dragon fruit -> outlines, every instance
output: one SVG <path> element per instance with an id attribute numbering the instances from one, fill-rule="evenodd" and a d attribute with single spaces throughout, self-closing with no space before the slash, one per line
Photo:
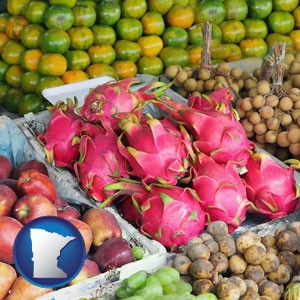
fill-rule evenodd
<path id="1" fill-rule="evenodd" d="M 105 116 L 111 121 L 113 130 L 119 129 L 118 122 L 129 113 L 135 113 L 139 119 L 142 115 L 142 110 L 147 100 L 163 95 L 168 86 L 167 84 L 160 82 L 152 82 L 135 91 L 130 90 L 131 86 L 141 82 L 137 77 L 133 77 L 113 82 L 115 83 L 110 82 L 96 87 L 91 90 L 84 100 L 84 105 L 78 109 L 78 113 L 90 122 L 97 122 L 101 117 Z"/>
<path id="2" fill-rule="evenodd" d="M 213 109 L 207 109 L 199 110 L 192 107 L 188 107 L 182 104 L 178 103 L 171 99 L 166 97 L 153 100 L 154 104 L 167 111 L 172 118 L 177 122 L 184 125 L 191 134 L 194 140 L 193 145 L 196 150 L 204 153 L 212 157 L 218 163 L 225 164 L 230 161 L 241 167 L 245 166 L 255 146 L 247 137 L 244 129 L 240 122 L 235 117 L 235 113 L 223 113 L 223 111 L 217 111 Z"/>
<path id="3" fill-rule="evenodd" d="M 246 166 L 248 171 L 242 175 L 245 183 L 248 198 L 254 205 L 254 209 L 251 210 L 269 220 L 282 217 L 293 212 L 300 207 L 300 188 L 295 181 L 294 174 L 295 170 L 295 166 L 291 165 L 290 167 L 283 166 L 277 162 L 267 154 L 263 152 L 255 152 L 250 158 Z"/>
<path id="4" fill-rule="evenodd" d="M 104 117 L 102 120 L 102 125 L 88 123 L 84 124 L 81 131 L 82 135 L 79 146 L 80 154 L 80 158 L 73 166 L 76 176 L 82 187 L 90 197 L 99 202 L 107 201 L 109 202 L 104 205 L 110 205 L 112 204 L 108 200 L 108 195 L 114 192 L 105 193 L 104 188 L 106 185 L 117 181 L 121 177 L 129 177 L 125 169 L 125 159 L 122 157 L 117 148 L 117 141 L 118 137 L 110 125 L 110 121 Z"/>
<path id="5" fill-rule="evenodd" d="M 200 199 L 200 204 L 202 208 L 206 213 L 206 222 L 209 223 L 213 221 L 220 220 L 224 221 L 228 224 L 229 232 L 233 232 L 245 219 L 248 208 L 250 204 L 247 198 L 246 189 L 235 165 L 230 162 L 226 164 L 218 164 L 210 157 L 204 154 L 197 154 L 195 165 L 192 170 L 193 174 L 192 185 L 196 191 Z"/>
<path id="6" fill-rule="evenodd" d="M 50 164 L 54 163 L 56 167 L 65 167 L 72 169 L 73 164 L 79 157 L 79 150 L 80 132 L 81 128 L 85 121 L 73 111 L 77 105 L 76 97 L 74 103 L 71 99 L 67 99 L 67 104 L 62 101 L 58 101 L 54 107 L 49 108 L 49 110 L 52 114 L 50 121 L 48 124 L 46 131 L 38 136 L 38 140 L 44 147 L 47 160 Z"/>
<path id="7" fill-rule="evenodd" d="M 186 244 L 193 237 L 197 236 L 203 232 L 205 224 L 205 213 L 201 208 L 199 204 L 199 199 L 194 189 L 175 186 L 152 185 L 150 191 L 144 195 L 140 193 L 135 196 L 136 200 L 139 197 L 143 197 L 142 205 L 140 207 L 142 217 L 141 218 L 141 222 L 140 231 L 144 234 L 153 238 L 161 243 L 168 249 L 174 251 L 179 247 Z"/>
<path id="8" fill-rule="evenodd" d="M 179 179 L 186 175 L 189 167 L 189 163 L 188 159 L 190 155 L 191 141 L 189 136 L 182 126 L 180 131 L 171 121 L 166 118 L 161 120 L 153 118 L 149 115 L 143 117 L 140 123 L 133 114 L 131 118 L 123 120 L 121 127 L 123 131 L 118 140 L 118 148 L 121 154 L 125 157 L 128 162 L 127 172 L 132 176 L 137 177 L 145 184 L 156 182 L 165 183 L 176 185 Z"/>

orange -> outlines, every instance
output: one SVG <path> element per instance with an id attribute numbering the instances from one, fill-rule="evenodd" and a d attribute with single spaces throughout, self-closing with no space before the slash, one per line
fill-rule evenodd
<path id="1" fill-rule="evenodd" d="M 4 103 L 4 98 L 7 91 L 9 90 L 10 86 L 8 84 L 0 82 L 0 105 L 3 105 Z"/>
<path id="2" fill-rule="evenodd" d="M 105 45 L 93 45 L 90 47 L 89 47 L 87 51 L 90 58 L 91 63 L 95 64 L 96 63 L 100 63 L 109 64 L 113 63 L 116 58 L 116 53 L 114 49 L 111 45 L 107 45 L 103 44 Z"/>
<path id="3" fill-rule="evenodd" d="M 262 57 L 267 54 L 268 50 L 268 47 L 266 43 L 263 39 L 259 38 L 255 38 L 251 39 L 244 39 L 239 43 L 243 56 L 248 57 Z"/>
<path id="4" fill-rule="evenodd" d="M 134 42 L 126 40 L 119 40 L 115 43 L 114 47 L 116 52 L 116 59 L 119 60 L 130 60 L 134 62 L 135 62 L 140 58 L 141 54 L 141 48 L 137 42 Z"/>
<path id="5" fill-rule="evenodd" d="M 6 13 L 2 12 L 4 13 L 0 13 L 0 32 L 5 32 L 5 30 L 7 19 L 8 19 L 10 15 L 9 14 L 5 12 Z"/>
<path id="6" fill-rule="evenodd" d="M 188 44 L 188 35 L 187 31 L 183 28 L 176 26 L 170 26 L 166 28 L 162 36 L 163 44 L 164 42 L 164 47 L 171 47 L 186 48 Z"/>
<path id="7" fill-rule="evenodd" d="M 97 45 L 108 44 L 112 46 L 113 46 L 116 40 L 116 34 L 115 29 L 111 26 L 107 25 L 103 25 L 99 24 L 100 25 L 95 25 L 91 27 L 94 37 L 94 44 Z"/>
<path id="8" fill-rule="evenodd" d="M 25 51 L 25 48 L 19 41 L 15 40 L 8 40 L 4 45 L 2 52 L 2 59 L 7 63 L 11 65 L 14 64 L 19 64 L 20 62 L 20 57 L 21 53 Z"/>
<path id="9" fill-rule="evenodd" d="M 160 53 L 159 57 L 160 57 L 163 62 L 165 68 L 171 65 L 178 65 L 182 67 L 184 67 L 188 65 L 189 59 L 188 53 L 186 49 L 174 47 L 164 47 Z"/>
<path id="10" fill-rule="evenodd" d="M 10 39 L 9 38 L 5 32 L 0 32 L 0 55 L 2 51 L 6 42 Z"/>
<path id="11" fill-rule="evenodd" d="M 23 13 L 24 9 L 26 6 L 30 1 L 31 0 L 7 0 L 6 4 L 6 8 L 9 14 L 10 13 L 12 15 L 21 15 Z"/>
<path id="12" fill-rule="evenodd" d="M 289 36 L 291 39 L 292 40 L 294 49 L 299 50 L 300 50 L 300 30 L 293 30 L 289 35 Z"/>
<path id="13" fill-rule="evenodd" d="M 45 2 L 41 1 L 30 1 L 28 5 L 26 6 L 24 11 L 24 15 L 28 21 L 32 24 L 42 24 L 44 20 L 44 14 L 46 10 L 49 6 L 49 4 Z"/>
<path id="14" fill-rule="evenodd" d="M 24 27 L 21 34 L 21 41 L 23 45 L 27 48 L 39 48 L 40 46 L 40 38 L 43 33 L 44 31 L 45 33 L 45 28 L 38 24 L 31 24 L 24 26 Z"/>
<path id="15" fill-rule="evenodd" d="M 202 52 L 203 48 L 200 46 L 192 46 L 192 45 L 187 47 L 188 57 L 188 63 L 191 65 L 198 64 L 200 65 L 202 61 Z"/>
<path id="16" fill-rule="evenodd" d="M 11 65 L 7 70 L 5 76 L 6 83 L 13 87 L 21 87 L 21 77 L 24 73 L 24 72 L 20 65 Z"/>
<path id="17" fill-rule="evenodd" d="M 277 33 L 269 33 L 266 38 L 265 41 L 266 42 L 269 49 L 273 49 L 272 48 L 275 42 L 284 42 L 286 46 L 285 50 L 288 51 L 292 50 L 293 48 L 293 42 L 290 36 Z"/>
<path id="18" fill-rule="evenodd" d="M 146 35 L 159 35 L 159 36 L 164 32 L 165 28 L 165 24 L 163 16 L 158 12 L 156 11 L 147 11 L 140 20 L 142 24 L 143 28 L 143 34 Z"/>
<path id="19" fill-rule="evenodd" d="M 156 11 L 160 13 L 161 15 L 165 15 L 168 11 L 174 4 L 174 0 L 148 0 L 148 10 L 151 11 Z"/>
<path id="20" fill-rule="evenodd" d="M 127 17 L 139 19 L 144 15 L 147 10 L 147 2 L 144 0 L 123 0 L 125 1 L 121 1 L 121 13 L 122 17 Z"/>
<path id="21" fill-rule="evenodd" d="M 0 82 L 4 82 L 5 80 L 5 74 L 10 65 L 5 62 L 4 61 L 0 59 Z"/>
<path id="22" fill-rule="evenodd" d="M 5 108 L 10 112 L 14 113 L 18 113 L 18 104 L 21 98 L 24 94 L 22 90 L 19 88 L 9 88 L 6 92 L 4 96 L 3 103 Z"/>
<path id="23" fill-rule="evenodd" d="M 29 22 L 25 17 L 21 16 L 10 16 L 7 20 L 6 24 L 5 31 L 7 35 L 10 39 L 20 39 L 21 33 L 24 27 L 24 26 L 29 24 Z"/>
<path id="24" fill-rule="evenodd" d="M 89 67 L 90 62 L 90 58 L 87 52 L 83 50 L 68 50 L 64 55 L 67 60 L 67 69 L 70 70 L 77 70 L 82 69 L 80 70 L 85 70 L 88 65 Z"/>
<path id="25" fill-rule="evenodd" d="M 295 9 L 292 13 L 293 17 L 295 21 L 295 26 L 296 28 L 300 28 L 300 5 L 295 8 Z"/>
<path id="26" fill-rule="evenodd" d="M 39 81 L 37 83 L 36 88 L 36 92 L 38 95 L 42 95 L 42 92 L 44 89 L 53 87 L 60 86 L 64 84 L 63 80 L 59 77 L 55 76 L 44 76 L 46 77 L 41 77 Z"/>
<path id="27" fill-rule="evenodd" d="M 18 113 L 23 116 L 25 114 L 30 113 L 28 112 L 36 113 L 41 111 L 42 109 L 42 97 L 37 95 L 36 93 L 30 93 L 23 95 L 18 103 Z"/>
<path id="28" fill-rule="evenodd" d="M 230 47 L 226 44 L 221 43 L 218 43 L 214 44 L 211 50 L 211 56 L 212 60 L 226 60 L 230 55 Z"/>
<path id="29" fill-rule="evenodd" d="M 194 22 L 195 18 L 195 13 L 194 9 L 190 6 L 184 6 L 177 4 L 173 6 L 172 6 L 166 15 L 166 21 L 169 26 L 177 26 L 186 29 L 192 26 Z"/>
<path id="30" fill-rule="evenodd" d="M 150 57 L 151 56 L 158 56 L 163 47 L 163 43 L 162 39 L 158 36 L 156 35 L 149 35 L 147 36 L 143 36 L 138 39 L 138 41 L 137 41 L 141 49 L 141 55 Z"/>
<path id="31" fill-rule="evenodd" d="M 47 76 L 60 76 L 66 71 L 67 67 L 67 61 L 65 57 L 61 54 L 57 53 L 44 53 L 40 58 L 38 66 L 38 70 L 42 75 Z"/>
<path id="32" fill-rule="evenodd" d="M 236 44 L 227 44 L 230 50 L 230 54 L 227 58 L 226 60 L 229 62 L 238 60 L 242 59 L 242 52 L 240 47 Z"/>
<path id="33" fill-rule="evenodd" d="M 117 60 L 119 61 L 115 61 L 112 65 L 115 70 L 116 74 L 116 75 L 119 80 L 132 77 L 135 77 L 137 73 L 137 67 L 135 63 L 133 61 L 129 60 Z"/>
<path id="34" fill-rule="evenodd" d="M 121 9 L 119 1 L 115 0 L 111 0 L 113 1 L 99 1 L 96 8 L 97 16 L 97 23 L 100 24 L 108 25 L 112 26 L 113 25 L 120 19 L 121 15 Z"/>
<path id="35" fill-rule="evenodd" d="M 25 51 L 20 55 L 20 64 L 22 68 L 26 71 L 34 71 L 38 70 L 38 65 L 40 57 L 44 54 L 43 53 L 40 49 L 29 49 Z"/>
<path id="36" fill-rule="evenodd" d="M 130 41 L 135 41 L 142 36 L 143 32 L 143 26 L 141 22 L 137 19 L 131 18 L 120 18 L 115 25 L 117 36 L 118 34 L 119 39 L 129 40 Z"/>
<path id="37" fill-rule="evenodd" d="M 42 77 L 40 73 L 37 71 L 27 71 L 29 72 L 25 72 L 21 77 L 21 86 L 24 92 L 27 93 L 33 93 L 36 91 L 36 87 L 38 82 L 41 78 Z"/>
<path id="38" fill-rule="evenodd" d="M 137 65 L 139 75 L 140 74 L 147 74 L 155 76 L 159 76 L 163 71 L 163 64 L 162 60 L 158 57 L 153 57 L 143 56 L 138 60 Z"/>
<path id="39" fill-rule="evenodd" d="M 93 43 L 94 41 L 94 37 L 93 33 L 91 29 L 87 27 L 73 27 L 68 30 L 68 33 L 70 37 L 70 49 L 77 50 L 85 50 L 89 48 Z"/>
<path id="40" fill-rule="evenodd" d="M 245 27 L 241 21 L 235 20 L 227 20 L 229 21 L 224 21 L 219 24 L 219 26 L 222 32 L 222 42 L 225 43 L 238 43 L 245 37 L 246 31 Z"/>
<path id="41" fill-rule="evenodd" d="M 87 73 L 81 70 L 71 70 L 64 72 L 64 73 L 61 77 L 61 78 L 65 84 L 67 84 L 81 81 L 89 79 L 89 77 Z"/>
<path id="42" fill-rule="evenodd" d="M 90 27 L 94 25 L 96 21 L 97 15 L 96 11 L 93 7 L 86 5 L 76 5 L 76 6 L 72 8 L 73 13 L 74 17 L 73 27 L 83 26 Z"/>
<path id="43" fill-rule="evenodd" d="M 113 78 L 116 78 L 116 74 L 115 70 L 111 65 L 105 64 L 90 64 L 86 69 L 86 71 L 90 78 L 94 78 L 102 76 L 109 76 Z"/>
<path id="44" fill-rule="evenodd" d="M 65 5 L 51 5 L 45 10 L 44 17 L 44 24 L 48 29 L 55 28 L 61 29 L 65 31 L 66 31 L 72 27 L 74 20 L 74 18 L 73 13 L 71 8 Z"/>

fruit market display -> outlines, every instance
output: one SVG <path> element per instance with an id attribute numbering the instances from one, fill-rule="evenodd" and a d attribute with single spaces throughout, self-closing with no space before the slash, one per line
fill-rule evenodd
<path id="1" fill-rule="evenodd" d="M 44 88 L 56 86 L 106 75 L 121 79 L 134 76 L 138 73 L 156 75 L 160 75 L 167 66 L 177 64 L 183 67 L 188 65 L 201 63 L 201 54 L 204 42 L 202 26 L 205 22 L 212 22 L 212 41 L 211 54 L 214 61 L 230 61 L 252 56 L 261 57 L 267 54 L 268 50 L 276 41 L 285 41 L 289 50 L 299 50 L 300 6 L 298 0 L 191 0 L 181 1 L 143 0 L 133 1 L 104 0 L 100 1 L 84 0 L 70 1 L 8 0 L 6 12 L 0 15 L 0 104 L 10 112 L 24 114 L 31 111 L 36 112 L 44 110 L 47 103 L 40 94 Z"/>
<path id="2" fill-rule="evenodd" d="M 22 162 L 14 169 L 6 156 L 0 155 L 0 281 L 1 285 L 0 292 L 0 299 L 10 300 L 21 299 L 34 299 L 53 290 L 49 288 L 43 288 L 30 283 L 21 275 L 17 273 L 14 266 L 13 247 L 17 235 L 24 225 L 38 217 L 49 216 L 56 216 L 66 219 L 78 229 L 83 238 L 87 255 L 82 268 L 78 275 L 67 284 L 71 286 L 88 278 L 106 272 L 142 258 L 145 250 L 141 245 L 133 244 L 123 237 L 121 226 L 112 212 L 99 208 L 78 207 L 70 204 L 62 197 L 58 195 L 52 181 L 49 176 L 46 165 L 39 161 L 33 160 Z"/>
<path id="3" fill-rule="evenodd" d="M 193 299 L 212 300 L 216 299 L 245 300 L 251 299 L 278 300 L 283 300 L 299 299 L 300 252 L 299 251 L 300 221 L 295 221 L 284 227 L 279 227 L 275 232 L 262 236 L 250 231 L 245 231 L 239 237 L 234 237 L 228 233 L 228 227 L 224 221 L 216 221 L 209 224 L 206 231 L 198 236 L 190 239 L 186 246 L 182 247 L 181 252 L 176 254 L 170 266 L 161 268 L 151 274 L 143 271 L 139 271 L 122 281 L 121 286 L 115 291 L 118 299 L 150 300 L 155 299 Z"/>

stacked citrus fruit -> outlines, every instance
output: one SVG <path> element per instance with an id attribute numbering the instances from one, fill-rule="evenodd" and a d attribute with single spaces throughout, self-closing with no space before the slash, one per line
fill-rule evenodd
<path id="1" fill-rule="evenodd" d="M 182 66 L 201 63 L 201 55 L 203 44 L 202 22 L 212 21 L 212 42 L 211 53 L 212 59 L 230 61 L 249 56 L 263 56 L 274 41 L 284 40 L 289 48 L 300 49 L 300 9 L 299 0 L 144 0 L 7 0 L 6 13 L 0 14 L 0 102 L 7 110 L 21 114 L 31 111 L 35 112 L 44 109 L 41 92 L 45 88 L 70 83 L 100 76 L 107 75 L 121 79 L 134 76 L 138 73 L 154 75 L 160 75 L 167 66 L 176 64 Z"/>

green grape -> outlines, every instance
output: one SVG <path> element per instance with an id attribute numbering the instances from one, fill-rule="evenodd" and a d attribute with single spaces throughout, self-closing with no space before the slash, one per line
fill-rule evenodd
<path id="1" fill-rule="evenodd" d="M 156 299 L 156 297 L 163 294 L 163 289 L 161 284 L 153 281 L 153 282 L 150 283 L 150 282 L 146 284 L 143 288 L 138 290 L 135 294 L 143 297 L 148 300 Z"/>
<path id="2" fill-rule="evenodd" d="M 146 281 L 148 277 L 148 275 L 146 271 L 142 270 L 140 270 L 131 275 L 128 279 L 127 283 L 128 287 L 132 288 L 133 289 L 137 289 L 141 287 Z"/>
<path id="3" fill-rule="evenodd" d="M 166 295 L 160 296 L 155 298 L 155 300 L 187 300 L 191 299 L 193 300 L 193 298 L 189 298 L 187 297 L 191 295 L 186 295 L 172 294 L 168 294 L 170 295 Z"/>
<path id="4" fill-rule="evenodd" d="M 175 283 L 171 282 L 170 284 L 166 285 L 163 286 L 163 291 L 164 295 L 175 294 L 177 294 L 177 283 Z"/>
<path id="5" fill-rule="evenodd" d="M 156 284 L 161 285 L 160 280 L 157 278 L 159 277 L 157 277 L 152 274 L 150 275 L 149 275 L 146 281 L 146 284 L 151 284 L 149 285 L 153 284 Z"/>
<path id="6" fill-rule="evenodd" d="M 138 260 L 142 259 L 144 257 L 145 253 L 145 251 L 143 247 L 137 246 L 133 246 L 132 248 L 132 252 L 135 259 Z"/>
<path id="7" fill-rule="evenodd" d="M 116 291 L 115 293 L 118 298 L 120 299 L 124 299 L 130 296 L 132 295 L 127 293 L 126 288 L 125 286 L 120 286 Z"/>
<path id="8" fill-rule="evenodd" d="M 195 297 L 195 300 L 218 300 L 218 299 L 214 294 L 210 293 L 203 293 L 205 294 L 200 294 Z"/>
<path id="9" fill-rule="evenodd" d="M 191 294 L 192 290 L 192 285 L 187 282 L 180 281 L 176 283 L 177 287 L 177 293 L 180 294 Z"/>
<path id="10" fill-rule="evenodd" d="M 180 274 L 175 268 L 169 267 L 162 267 L 154 272 L 153 275 L 157 276 L 163 286 L 166 285 L 170 284 L 172 282 L 176 282 L 180 281 Z"/>

